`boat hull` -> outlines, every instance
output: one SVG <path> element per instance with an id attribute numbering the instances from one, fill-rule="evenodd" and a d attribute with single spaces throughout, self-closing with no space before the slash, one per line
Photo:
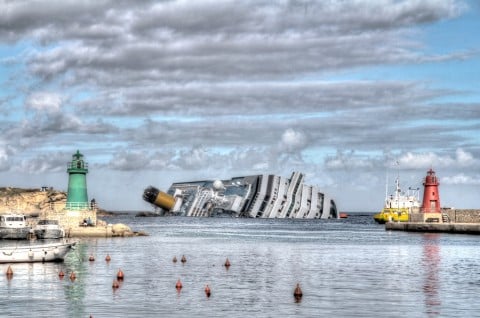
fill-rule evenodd
<path id="1" fill-rule="evenodd" d="M 64 231 L 61 229 L 36 229 L 34 232 L 37 239 L 56 239 L 63 238 L 64 236 Z"/>
<path id="2" fill-rule="evenodd" d="M 61 242 L 61 243 L 44 244 L 36 245 L 15 246 L 0 248 L 0 263 L 23 263 L 46 262 L 62 262 L 67 254 L 74 248 L 76 242 L 65 243 Z"/>
<path id="3" fill-rule="evenodd" d="M 25 240 L 29 238 L 29 233 L 30 235 L 31 230 L 28 226 L 23 228 L 0 228 L 0 239 L 22 240 Z"/>
<path id="4" fill-rule="evenodd" d="M 374 215 L 374 219 L 377 223 L 381 224 L 385 224 L 387 222 L 408 222 L 409 220 L 409 215 L 408 210 L 404 209 L 400 211 L 390 211 L 390 209 L 385 209 L 380 212 Z"/>

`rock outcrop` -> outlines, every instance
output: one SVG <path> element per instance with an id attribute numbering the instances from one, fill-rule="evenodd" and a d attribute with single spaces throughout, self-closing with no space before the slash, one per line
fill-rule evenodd
<path id="1" fill-rule="evenodd" d="M 0 188 L 0 214 L 9 213 L 20 213 L 28 215 L 37 215 L 49 211 L 61 211 L 65 206 L 67 196 L 66 192 L 58 191 L 51 188 L 35 189 L 27 189 L 7 187 Z"/>

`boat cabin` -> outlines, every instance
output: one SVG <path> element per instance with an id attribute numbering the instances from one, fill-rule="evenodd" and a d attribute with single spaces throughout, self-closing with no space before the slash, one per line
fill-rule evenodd
<path id="1" fill-rule="evenodd" d="M 26 227 L 26 219 L 24 215 L 21 215 L 9 214 L 7 215 L 0 215 L 0 227 L 17 228 L 19 228 Z"/>

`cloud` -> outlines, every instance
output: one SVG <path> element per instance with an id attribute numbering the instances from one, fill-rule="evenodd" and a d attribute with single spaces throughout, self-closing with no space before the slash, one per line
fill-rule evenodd
<path id="1" fill-rule="evenodd" d="M 440 155 L 433 152 L 420 153 L 416 153 L 408 152 L 402 155 L 398 158 L 399 166 L 403 168 L 427 168 L 431 167 L 442 168 L 456 168 L 460 167 L 464 168 L 473 167 L 480 167 L 480 160 L 474 158 L 472 154 L 463 150 L 459 148 L 455 152 L 455 156 L 445 155 Z"/>
<path id="2" fill-rule="evenodd" d="M 441 178 L 441 182 L 444 184 L 455 185 L 480 185 L 480 176 L 476 176 L 466 175 L 463 173 L 461 173 L 456 175 L 450 176 L 446 176 Z"/>
<path id="3" fill-rule="evenodd" d="M 280 150 L 289 153 L 295 153 L 299 152 L 304 149 L 307 144 L 307 138 L 303 132 L 295 130 L 291 128 L 287 128 L 289 129 L 285 130 L 281 137 L 280 146 Z"/>
<path id="4" fill-rule="evenodd" d="M 62 98 L 59 94 L 55 93 L 45 92 L 36 92 L 28 96 L 26 102 L 26 106 L 27 110 L 42 111 L 49 113 L 56 113 L 60 111 L 62 103 Z"/>
<path id="5" fill-rule="evenodd" d="M 325 166 L 329 169 L 339 170 L 350 169 L 371 169 L 378 165 L 378 159 L 373 159 L 368 157 L 364 155 L 357 154 L 352 150 L 350 151 L 337 151 L 336 155 L 326 157 L 325 162 Z"/>
<path id="6" fill-rule="evenodd" d="M 479 54 L 462 45 L 439 51 L 433 48 L 426 26 L 438 26 L 440 22 L 459 17 L 470 10 L 462 0 L 292 1 L 121 1 L 22 1 L 1 1 L 0 24 L 0 42 L 6 47 L 0 54 L 0 68 L 8 70 L 1 79 L 4 90 L 0 93 L 1 119 L 0 170 L 22 171 L 46 173 L 64 169 L 64 163 L 77 148 L 91 161 L 91 167 L 126 176 L 134 174 L 150 180 L 154 172 L 161 173 L 163 180 L 179 177 L 226 176 L 260 173 L 288 174 L 293 170 L 305 171 L 317 184 L 340 188 L 342 180 L 358 186 L 366 179 L 377 180 L 392 160 L 399 160 L 404 171 L 434 167 L 447 168 L 452 176 L 460 169 L 478 167 L 478 106 L 473 91 L 459 90 L 427 75 L 409 74 L 410 69 L 436 68 L 452 62 L 467 63 Z M 361 179 L 355 180 L 344 171 L 361 173 Z"/>
<path id="7" fill-rule="evenodd" d="M 9 169 L 10 167 L 10 157 L 13 155 L 12 150 L 6 142 L 0 138 L 0 171 L 5 171 Z"/>

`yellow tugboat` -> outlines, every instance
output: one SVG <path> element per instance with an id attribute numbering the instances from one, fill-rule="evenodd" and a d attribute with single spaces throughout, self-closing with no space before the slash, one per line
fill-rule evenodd
<path id="1" fill-rule="evenodd" d="M 409 188 L 409 191 L 406 193 L 400 189 L 400 184 L 398 176 L 395 182 L 396 186 L 395 193 L 389 196 L 386 196 L 384 208 L 383 207 L 382 211 L 374 215 L 374 219 L 377 223 L 382 224 L 392 221 L 393 222 L 407 222 L 409 219 L 409 213 L 418 212 L 420 208 L 419 193 L 419 189 L 413 189 Z"/>

